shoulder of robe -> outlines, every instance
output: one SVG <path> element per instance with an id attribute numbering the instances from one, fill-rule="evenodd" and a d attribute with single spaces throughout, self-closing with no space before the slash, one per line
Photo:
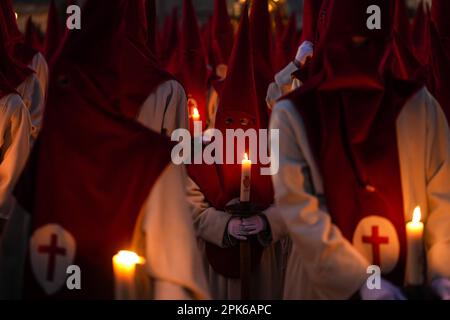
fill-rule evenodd
<path id="1" fill-rule="evenodd" d="M 39 52 L 34 55 L 34 56 L 31 63 L 31 68 L 36 71 L 36 70 L 41 68 L 43 67 L 47 69 L 48 67 L 47 61 L 46 60 L 44 56 Z"/>
<path id="2" fill-rule="evenodd" d="M 292 101 L 288 100 L 287 98 L 276 103 L 272 111 L 272 119 L 277 119 L 277 122 L 281 122 L 285 125 L 288 124 L 283 122 L 287 121 L 292 122 L 292 121 L 297 122 L 303 122 L 300 114 L 295 106 Z"/>
<path id="3" fill-rule="evenodd" d="M 412 96 L 407 101 L 400 115 L 400 118 L 405 117 L 409 118 L 414 117 L 414 118 L 418 117 L 424 121 L 431 115 L 435 114 L 439 105 L 436 100 L 426 87 L 424 87 L 419 90 Z"/>
<path id="4" fill-rule="evenodd" d="M 9 112 L 19 111 L 25 109 L 26 109 L 26 107 L 22 99 L 19 94 L 14 93 L 5 96 L 1 99 L 0 100 L 0 106 L 4 112 L 10 111 Z"/>
<path id="5" fill-rule="evenodd" d="M 157 90 L 165 90 L 163 91 L 169 90 L 173 93 L 177 93 L 181 95 L 186 95 L 184 87 L 176 80 L 172 79 L 164 82 L 158 86 Z"/>

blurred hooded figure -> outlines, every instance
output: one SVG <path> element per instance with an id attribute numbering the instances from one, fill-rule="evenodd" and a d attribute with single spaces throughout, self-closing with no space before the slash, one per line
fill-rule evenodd
<path id="1" fill-rule="evenodd" d="M 414 209 L 420 206 L 425 227 L 425 241 L 427 273 L 425 281 L 433 286 L 443 298 L 448 298 L 450 271 L 450 135 L 444 114 L 440 106 L 421 83 L 398 79 L 387 66 L 392 65 L 392 23 L 396 1 L 330 0 L 327 27 L 315 51 L 315 60 L 321 67 L 304 85 L 278 103 L 272 114 L 271 129 L 280 129 L 280 171 L 273 177 L 276 203 L 288 227 L 294 248 L 289 260 L 284 298 L 289 299 L 347 299 L 359 293 L 363 299 L 405 299 L 400 289 L 409 279 L 406 272 L 407 247 L 405 225 L 411 220 Z M 381 269 L 383 277 L 381 290 L 369 290 L 366 285 L 367 269 L 370 265 L 378 265 Z M 370 29 L 366 25 L 374 11 L 381 13 L 380 28 Z"/>

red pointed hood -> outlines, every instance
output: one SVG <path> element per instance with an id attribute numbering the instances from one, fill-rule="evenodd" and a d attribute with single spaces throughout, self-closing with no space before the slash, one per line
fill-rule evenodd
<path id="1" fill-rule="evenodd" d="M 189 100 L 189 114 L 193 114 L 193 108 L 197 107 L 204 124 L 206 124 L 206 102 L 207 80 L 208 75 L 207 70 L 205 53 L 200 34 L 197 17 L 191 0 L 183 0 L 183 13 L 180 45 L 178 53 L 179 57 L 177 69 L 179 73 L 177 75 L 184 87 Z"/>
<path id="2" fill-rule="evenodd" d="M 124 14 L 128 0 L 88 0 L 83 10 L 83 29 L 70 31 L 51 72 L 48 98 L 43 129 L 31 156 L 31 161 L 16 191 L 16 198 L 32 216 L 30 234 L 43 227 L 59 226 L 72 236 L 77 245 L 72 262 L 83 270 L 83 290 L 72 290 L 62 289 L 50 296 L 40 287 L 27 259 L 27 271 L 24 283 L 26 299 L 109 299 L 114 299 L 114 278 L 111 259 L 119 250 L 130 249 L 135 226 L 139 213 L 155 182 L 170 160 L 170 145 L 166 138 L 145 128 L 133 119 L 129 119 L 120 114 L 121 64 L 126 62 L 122 43 L 127 41 Z M 59 233 L 53 236 L 59 245 L 64 244 L 65 234 Z M 49 239 L 40 239 L 40 246 L 48 244 Z M 47 268 L 47 261 L 43 256 L 41 268 Z M 141 105 L 137 103 L 133 106 L 137 111 Z"/>
<path id="3" fill-rule="evenodd" d="M 318 28 L 323 0 L 304 0 L 303 11 L 303 18 L 302 37 L 302 41 L 308 41 L 314 43 L 316 42 L 318 35 Z"/>
<path id="4" fill-rule="evenodd" d="M 414 53 L 418 59 L 422 64 L 427 64 L 429 59 L 430 50 L 429 35 L 429 28 L 428 30 L 430 16 L 428 10 L 428 6 L 426 9 L 424 3 L 422 0 L 419 5 L 413 22 L 412 29 L 412 37 L 413 41 Z"/>
<path id="5" fill-rule="evenodd" d="M 395 0 L 396 8 L 395 7 L 394 30 L 404 42 L 407 46 L 412 48 L 412 41 L 411 24 L 409 20 L 407 9 L 405 2 L 405 0 Z"/>
<path id="6" fill-rule="evenodd" d="M 27 66 L 31 63 L 31 61 L 36 53 L 36 50 L 29 46 L 24 43 L 24 38 L 18 27 L 13 7 L 12 0 L 2 0 L 0 3 L 0 10 L 2 15 L 2 19 L 5 27 L 6 32 L 5 37 L 5 44 L 12 57 L 18 60 L 23 64 Z"/>
<path id="7" fill-rule="evenodd" d="M 450 21 L 449 17 L 450 9 L 450 1 L 444 0 L 433 0 L 431 8 L 432 14 L 432 18 L 435 23 L 438 32 L 441 37 L 450 38 Z"/>
<path id="8" fill-rule="evenodd" d="M 34 72 L 12 55 L 14 52 L 8 44 L 9 35 L 7 31 L 7 27 L 6 23 L 7 19 L 3 18 L 3 11 L 0 11 L 0 74 L 2 78 L 3 86 L 2 84 L 3 89 L 0 89 L 0 93 L 9 91 L 8 87 L 16 88 L 25 81 L 27 77 L 31 75 Z"/>
<path id="9" fill-rule="evenodd" d="M 122 109 L 125 115 L 129 116 L 130 118 L 135 119 L 137 115 L 133 106 L 137 104 L 142 104 L 147 98 L 160 84 L 174 78 L 163 70 L 158 62 L 156 57 L 148 47 L 148 30 L 145 6 L 145 0 L 134 0 L 127 2 L 127 6 L 125 14 L 126 22 L 126 32 L 128 41 L 123 41 L 123 51 L 121 77 L 121 93 L 124 100 L 122 104 Z"/>
<path id="10" fill-rule="evenodd" d="M 268 0 L 254 0 L 251 8 L 250 23 L 252 50 L 254 66 L 254 74 L 258 104 L 260 111 L 261 126 L 264 128 L 268 128 L 268 121 L 269 117 L 268 112 L 268 108 L 265 100 L 268 87 L 273 80 L 274 74 L 273 67 L 271 63 L 271 25 L 270 14 L 268 8 Z"/>
<path id="11" fill-rule="evenodd" d="M 227 7 L 226 0 L 214 0 L 214 8 L 212 34 L 213 32 L 213 47 L 217 48 L 216 53 L 215 59 L 217 64 L 228 64 L 231 53 L 233 47 L 234 35 L 233 27 L 230 20 Z"/>
<path id="12" fill-rule="evenodd" d="M 47 22 L 47 28 L 45 36 L 44 50 L 45 56 L 48 61 L 51 61 L 53 56 L 57 51 L 61 44 L 63 36 L 63 30 L 66 27 L 62 27 L 56 6 L 55 1 L 51 0 L 49 6 Z"/>
<path id="13" fill-rule="evenodd" d="M 283 36 L 276 46 L 276 56 L 275 67 L 274 65 L 276 71 L 282 70 L 286 65 L 294 59 L 297 48 L 298 43 L 297 32 L 297 21 L 295 13 L 292 13 L 290 17 L 289 21 L 285 29 Z"/>
<path id="14" fill-rule="evenodd" d="M 174 7 L 172 11 L 171 16 L 167 18 L 166 24 L 166 28 L 163 32 L 161 36 L 162 44 L 162 48 L 160 59 L 164 67 L 171 72 L 178 70 L 177 62 L 178 63 L 178 54 L 180 35 L 180 29 L 178 13 L 178 8 Z"/>
<path id="15" fill-rule="evenodd" d="M 260 117 L 254 77 L 254 72 L 252 50 L 247 5 L 244 6 L 240 25 L 230 61 L 227 77 L 225 81 L 217 112 L 216 121 L 216 128 L 224 132 L 229 128 L 245 128 L 241 123 L 245 123 L 252 128 L 260 128 Z"/>
<path id="16" fill-rule="evenodd" d="M 157 31 L 157 27 L 156 6 L 156 1 L 154 0 L 147 0 L 146 3 L 146 13 L 148 32 L 148 39 L 147 44 L 149 49 L 156 55 L 157 55 L 157 51 L 156 40 L 158 32 Z"/>
<path id="17" fill-rule="evenodd" d="M 446 52 L 442 42 L 441 41 L 441 37 L 437 28 L 434 23 L 430 23 L 430 34 L 431 56 L 432 79 L 434 86 L 433 94 L 437 98 L 447 117 L 448 122 L 450 125 L 450 56 Z"/>

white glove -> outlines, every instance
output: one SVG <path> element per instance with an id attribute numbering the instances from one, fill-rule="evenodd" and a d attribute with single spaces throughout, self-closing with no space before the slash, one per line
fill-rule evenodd
<path id="1" fill-rule="evenodd" d="M 247 238 L 246 236 L 247 234 L 243 229 L 242 221 L 241 218 L 233 218 L 228 222 L 228 226 L 227 228 L 228 234 L 236 239 L 245 241 Z"/>
<path id="2" fill-rule="evenodd" d="M 432 283 L 432 287 L 436 293 L 440 296 L 442 300 L 446 300 L 449 301 L 450 299 L 450 279 L 444 278 L 437 278 L 439 279 L 435 279 Z"/>
<path id="3" fill-rule="evenodd" d="M 256 235 L 260 233 L 265 230 L 266 230 L 267 226 L 266 223 L 262 217 L 257 215 L 251 216 L 253 217 L 243 219 L 242 224 L 243 230 L 247 236 L 254 235 Z"/>
<path id="4" fill-rule="evenodd" d="M 296 62 L 300 65 L 304 65 L 306 62 L 308 58 L 312 58 L 313 57 L 314 49 L 314 44 L 308 41 L 304 41 L 299 47 L 295 58 Z"/>
<path id="5" fill-rule="evenodd" d="M 381 278 L 381 285 L 380 289 L 369 289 L 366 282 L 360 290 L 360 293 L 362 300 L 407 300 L 406 298 L 400 289 L 388 281 Z"/>

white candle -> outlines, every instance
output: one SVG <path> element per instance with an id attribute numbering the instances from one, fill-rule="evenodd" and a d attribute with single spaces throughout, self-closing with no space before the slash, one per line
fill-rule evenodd
<path id="1" fill-rule="evenodd" d="M 420 207 L 416 207 L 413 214 L 413 218 L 411 222 L 407 223 L 406 228 L 408 249 L 407 253 L 406 276 L 406 283 L 410 285 L 422 285 L 424 282 L 424 262 L 423 258 L 424 252 L 424 242 L 423 238 L 424 230 L 424 225 L 421 221 L 421 212 Z"/>
<path id="2" fill-rule="evenodd" d="M 251 180 L 251 168 L 252 164 L 251 160 L 248 159 L 248 157 L 247 153 L 246 153 L 242 162 L 241 181 L 240 197 L 240 201 L 244 203 L 246 202 L 250 202 Z"/>
<path id="3" fill-rule="evenodd" d="M 135 273 L 136 265 L 146 263 L 143 257 L 139 257 L 136 253 L 129 251 L 119 251 L 113 258 L 113 266 L 115 282 L 115 300 L 133 300 L 137 298 L 136 292 L 135 281 Z"/>

